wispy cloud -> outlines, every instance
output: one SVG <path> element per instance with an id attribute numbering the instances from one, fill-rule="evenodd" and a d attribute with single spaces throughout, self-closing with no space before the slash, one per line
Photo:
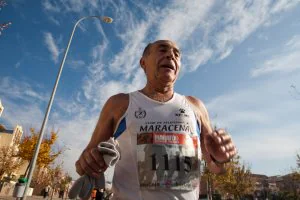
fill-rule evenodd
<path id="1" fill-rule="evenodd" d="M 266 59 L 263 63 L 256 68 L 251 71 L 251 75 L 252 77 L 256 77 L 276 72 L 291 72 L 300 69 L 300 35 L 295 35 L 289 40 L 279 54 L 275 55 L 274 55 L 270 58 Z"/>
<path id="2" fill-rule="evenodd" d="M 127 3 L 121 0 L 104 2 L 100 4 L 95 2 L 91 3 L 85 3 L 81 0 L 66 0 L 68 1 L 57 0 L 55 5 L 60 5 L 60 8 L 68 12 L 85 13 L 85 12 L 92 13 L 97 10 L 113 9 L 115 13 L 119 13 L 115 16 L 116 32 L 124 43 L 124 48 L 121 49 L 110 62 L 110 69 L 115 72 L 125 74 L 125 77 L 129 78 L 132 71 L 138 67 L 138 61 L 140 54 L 137 54 L 150 40 L 167 38 L 176 41 L 188 56 L 183 61 L 183 66 L 187 68 L 187 71 L 192 71 L 204 64 L 210 59 L 215 59 L 219 61 L 229 56 L 234 48 L 236 46 L 242 42 L 259 27 L 276 19 L 273 17 L 280 13 L 294 7 L 300 2 L 296 1 L 282 0 L 274 3 L 270 0 L 264 1 L 256 0 L 250 3 L 242 0 L 236 1 L 227 1 L 224 5 L 214 1 L 209 1 L 200 4 L 195 1 L 173 1 L 165 7 L 161 8 L 156 7 L 155 4 L 148 3 L 147 6 L 142 6 L 137 2 L 132 3 L 137 7 L 130 10 Z M 132 13 L 137 10 L 141 11 L 144 16 L 142 20 Z"/>
<path id="3" fill-rule="evenodd" d="M 19 61 L 15 64 L 15 68 L 19 68 L 21 64 L 21 61 Z"/>
<path id="4" fill-rule="evenodd" d="M 139 58 L 142 53 L 143 49 L 143 48 L 146 44 L 144 42 L 145 36 L 150 27 L 150 23 L 140 23 L 142 24 L 137 24 L 135 29 L 129 31 L 122 35 L 123 38 L 125 43 L 123 49 L 114 57 L 110 66 L 110 68 L 114 73 L 118 73 L 123 74 L 128 78 L 132 75 L 132 71 L 139 67 Z"/>
<path id="5" fill-rule="evenodd" d="M 70 58 L 67 62 L 68 66 L 73 69 L 77 69 L 82 67 L 86 65 L 85 61 L 83 60 L 75 60 L 71 59 L 70 61 Z"/>
<path id="6" fill-rule="evenodd" d="M 99 113 L 97 112 L 91 112 L 88 107 L 83 104 L 81 104 L 74 99 L 73 101 L 68 100 L 57 97 L 54 102 L 47 127 L 48 130 L 53 129 L 59 129 L 59 140 L 58 142 L 61 147 L 65 145 L 72 150 L 70 151 L 66 151 L 64 156 L 69 161 L 64 163 L 66 169 L 76 178 L 76 173 L 74 169 L 74 164 L 85 146 L 96 124 Z M 31 128 L 36 128 L 37 130 L 41 127 L 43 118 L 45 114 L 45 103 L 49 100 L 48 96 L 38 91 L 41 89 L 39 85 L 30 81 L 22 80 L 18 80 L 8 77 L 3 77 L 0 81 L 0 94 L 2 103 L 5 108 L 0 120 L 5 124 L 7 128 L 12 128 L 17 124 L 22 126 L 26 133 Z M 72 114 L 72 119 L 65 117 L 64 112 L 68 114 Z M 114 87 L 108 87 L 111 89 Z"/>
<path id="7" fill-rule="evenodd" d="M 55 63 L 57 63 L 59 54 L 60 52 L 58 47 L 51 33 L 49 32 L 45 32 L 44 35 L 44 41 L 47 48 L 50 51 L 52 59 Z"/>
<path id="8" fill-rule="evenodd" d="M 276 13 L 290 9 L 294 7 L 299 4 L 299 0 L 278 0 L 280 1 L 276 1 L 272 7 L 271 11 L 272 13 Z"/>
<path id="9" fill-rule="evenodd" d="M 42 7 L 46 10 L 52 12 L 60 12 L 61 8 L 57 5 L 57 3 L 52 1 L 51 3 L 49 0 L 43 0 L 42 3 Z"/>
<path id="10" fill-rule="evenodd" d="M 280 4 L 273 4 L 269 1 L 254 1 L 250 4 L 241 0 L 239 1 L 229 1 L 221 5 L 217 2 L 211 1 L 202 4 L 198 4 L 193 1 L 174 1 L 166 7 L 156 7 L 150 3 L 145 7 L 136 2 L 134 10 L 129 8 L 125 1 L 111 1 L 100 4 L 91 4 L 87 3 L 82 6 L 82 1 L 65 1 L 58 4 L 65 10 L 80 13 L 84 13 L 86 9 L 90 11 L 101 8 L 113 9 L 119 15 L 114 17 L 114 31 L 121 40 L 123 44 L 113 57 L 107 57 L 106 54 L 110 47 L 111 43 L 107 38 L 102 26 L 96 22 L 97 28 L 103 39 L 100 44 L 96 44 L 91 51 L 91 61 L 86 63 L 88 70 L 88 74 L 84 76 L 81 94 L 81 101 L 88 100 L 94 109 L 99 109 L 110 95 L 120 92 L 130 91 L 142 87 L 145 79 L 139 65 L 139 59 L 146 44 L 151 41 L 158 38 L 162 39 L 167 38 L 174 40 L 178 43 L 185 55 L 183 57 L 183 65 L 184 71 L 193 71 L 198 69 L 202 65 L 211 60 L 219 61 L 229 56 L 235 47 L 242 42 L 259 27 L 268 21 L 272 21 L 273 15 L 295 6 L 295 3 L 288 6 L 283 2 Z M 132 13 L 135 9 L 139 10 L 144 15 L 139 15 L 139 19 Z"/>
<path id="11" fill-rule="evenodd" d="M 55 24 L 55 25 L 59 26 L 60 24 L 60 22 L 52 16 L 51 17 L 50 15 L 49 20 Z"/>
<path id="12" fill-rule="evenodd" d="M 81 90 L 76 92 L 76 98 L 64 99 L 59 99 L 57 105 L 61 110 L 74 115 L 73 120 L 64 119 L 60 114 L 52 116 L 62 131 L 62 139 L 67 141 L 71 138 L 72 152 L 67 152 L 68 161 L 68 167 L 73 170 L 75 161 L 86 144 L 96 123 L 99 111 L 104 103 L 110 96 L 120 92 L 129 92 L 141 88 L 145 82 L 145 76 L 139 65 L 139 59 L 146 44 L 155 39 L 164 39 L 168 38 L 177 41 L 184 54 L 183 66 L 186 72 L 191 72 L 210 61 L 220 61 L 230 56 L 234 49 L 258 29 L 266 24 L 270 26 L 278 22 L 278 16 L 283 12 L 296 6 L 300 1 L 293 1 L 281 0 L 274 3 L 270 0 L 265 1 L 255 0 L 250 2 L 241 0 L 221 2 L 215 1 L 206 1 L 200 4 L 195 1 L 170 1 L 166 7 L 158 7 L 153 0 L 143 2 L 137 1 L 131 2 L 131 9 L 126 1 L 119 0 L 115 1 L 105 1 L 61 0 L 52 1 L 44 0 L 43 6 L 47 13 L 55 15 L 60 11 L 75 13 L 81 16 L 97 13 L 107 13 L 106 10 L 116 13 L 113 17 L 116 21 L 111 25 L 114 33 L 121 42 L 123 46 L 116 46 L 113 53 L 111 46 L 115 44 L 106 35 L 101 24 L 96 21 L 96 27 L 103 39 L 100 43 L 95 44 L 90 51 L 90 60 L 76 63 L 80 65 L 87 65 L 88 73 L 84 76 Z M 256 146 L 256 137 L 266 141 L 269 136 L 268 130 L 274 130 L 274 121 L 279 121 L 281 116 L 288 117 L 291 112 L 294 116 L 297 105 L 287 100 L 291 105 L 288 110 L 277 106 L 283 103 L 276 101 L 281 98 L 276 95 L 272 96 L 276 91 L 280 90 L 279 96 L 289 95 L 284 93 L 284 86 L 286 80 L 275 84 L 277 88 L 271 83 L 264 83 L 264 87 L 258 88 L 245 88 L 241 91 L 233 92 L 229 95 L 220 96 L 208 102 L 209 110 L 218 114 L 217 120 L 223 123 L 222 125 L 229 127 L 235 137 L 242 156 L 252 162 L 253 154 L 249 149 L 251 145 L 244 145 L 245 141 L 250 141 Z M 58 59 L 59 49 L 51 33 L 45 33 L 45 41 L 54 61 Z M 264 146 L 258 146 L 264 156 L 271 156 L 269 149 L 275 148 L 275 153 L 281 154 L 277 151 L 282 130 L 279 126 L 273 140 L 274 145 Z M 290 139 L 284 139 L 291 147 L 283 152 L 290 153 L 295 146 Z M 283 56 L 281 65 L 292 60 L 299 63 L 295 55 L 285 61 Z M 290 130 L 299 126 L 294 124 L 288 124 L 284 127 Z M 234 131 L 246 127 L 246 131 L 240 134 Z M 285 46 L 290 49 L 295 42 L 291 42 Z M 276 63 L 273 57 L 269 63 Z M 265 91 L 273 91 L 270 95 Z M 253 97 L 257 98 L 255 103 Z M 258 66 L 265 66 L 264 63 Z M 73 103 L 67 103 L 73 100 Z"/>
<path id="13" fill-rule="evenodd" d="M 0 88 L 0 94 L 4 94 L 10 98 L 28 101 L 30 101 L 33 99 L 41 101 L 44 101 L 46 97 L 42 94 L 38 93 L 28 82 L 14 79 L 9 77 L 3 77 L 2 79 L 1 77 L 0 83 L 1 87 Z"/>
<path id="14" fill-rule="evenodd" d="M 28 130 L 32 127 L 36 128 L 40 128 L 42 122 L 43 112 L 40 108 L 39 104 L 32 104 L 28 102 L 22 103 L 23 104 L 17 103 L 10 98 L 3 97 L 5 98 L 1 98 L 3 106 L 5 107 L 5 109 L 1 117 L 4 122 L 7 126 L 7 128 L 12 128 L 16 126 L 17 124 L 22 126 L 24 130 Z"/>
<path id="15" fill-rule="evenodd" d="M 6 108 L 4 113 L 3 113 L 2 117 L 9 126 L 13 126 L 11 128 L 17 124 L 21 125 L 25 128 L 29 128 L 33 126 L 40 125 L 42 117 L 42 112 L 39 106 L 45 103 L 47 97 L 45 93 L 40 92 L 41 88 L 42 87 L 35 83 L 30 84 L 29 81 L 23 80 L 19 80 L 9 77 L 3 77 L 0 81 L 0 94 L 3 106 Z"/>
<path id="16" fill-rule="evenodd" d="M 66 12 L 82 12 L 87 9 L 93 10 L 97 10 L 98 8 L 98 3 L 95 1 L 90 1 L 92 2 L 81 0 L 66 0 L 68 1 L 63 0 L 51 1 L 47 0 L 43 0 L 42 4 L 43 8 L 47 11 L 54 12 L 59 12 L 62 10 L 64 10 Z"/>
<path id="17" fill-rule="evenodd" d="M 300 136 L 297 132 L 300 126 L 296 119 L 299 117 L 299 102 L 290 96 L 288 91 L 291 80 L 296 80 L 295 85 L 300 85 L 299 73 L 296 73 L 291 76 L 283 76 L 279 79 L 272 79 L 248 86 L 214 98 L 206 104 L 211 116 L 215 116 L 212 121 L 219 127 L 226 127 L 232 135 L 241 156 L 250 163 L 256 163 L 253 169 L 257 173 L 262 173 L 272 175 L 279 172 L 287 166 L 294 166 L 295 160 L 294 161 L 295 152 L 299 150 L 299 146 L 295 141 L 300 140 Z M 257 164 L 257 161 L 266 159 L 273 164 L 272 168 L 263 168 L 264 163 Z M 283 118 L 288 120 L 281 124 Z"/>

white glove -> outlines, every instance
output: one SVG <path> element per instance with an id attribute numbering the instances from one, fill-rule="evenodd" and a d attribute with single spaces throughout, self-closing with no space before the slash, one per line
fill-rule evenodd
<path id="1" fill-rule="evenodd" d="M 102 173 L 100 178 L 98 179 L 89 176 L 85 174 L 75 181 L 70 190 L 68 195 L 70 199 L 74 199 L 75 198 L 79 195 L 79 197 L 84 199 L 88 197 L 91 193 L 94 188 L 98 188 L 100 189 L 105 188 L 105 180 L 104 173 Z M 113 139 L 115 138 L 110 138 L 108 141 L 102 142 L 96 147 L 98 147 L 98 151 L 103 154 L 103 158 L 107 166 L 110 167 L 114 166 L 120 158 L 120 150 L 117 141 Z"/>

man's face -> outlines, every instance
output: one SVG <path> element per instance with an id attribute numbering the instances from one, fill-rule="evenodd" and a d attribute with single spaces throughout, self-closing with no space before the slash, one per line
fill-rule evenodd
<path id="1" fill-rule="evenodd" d="M 148 54 L 142 57 L 141 64 L 145 71 L 148 81 L 160 81 L 166 83 L 174 83 L 179 73 L 181 63 L 180 59 L 181 59 L 180 51 L 174 42 L 166 40 L 161 40 L 152 44 Z"/>

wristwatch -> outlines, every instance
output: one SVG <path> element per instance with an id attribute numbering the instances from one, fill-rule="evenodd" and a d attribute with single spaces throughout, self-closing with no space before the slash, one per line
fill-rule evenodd
<path id="1" fill-rule="evenodd" d="M 219 165 L 222 165 L 227 163 L 231 161 L 231 159 L 229 159 L 225 161 L 221 162 L 217 160 L 210 154 L 210 157 L 213 162 Z"/>

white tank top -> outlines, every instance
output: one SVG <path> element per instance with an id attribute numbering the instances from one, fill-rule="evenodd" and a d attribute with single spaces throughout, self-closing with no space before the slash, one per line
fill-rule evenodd
<path id="1" fill-rule="evenodd" d="M 200 127 L 193 111 L 185 97 L 176 93 L 173 95 L 172 99 L 167 102 L 159 102 L 149 98 L 140 92 L 136 91 L 129 94 L 129 105 L 127 110 L 118 123 L 114 136 L 120 144 L 121 158 L 115 167 L 113 182 L 113 191 L 114 195 L 113 199 L 129 200 L 180 199 L 196 200 L 199 196 L 200 172 L 200 163 L 201 159 L 200 150 Z"/>

